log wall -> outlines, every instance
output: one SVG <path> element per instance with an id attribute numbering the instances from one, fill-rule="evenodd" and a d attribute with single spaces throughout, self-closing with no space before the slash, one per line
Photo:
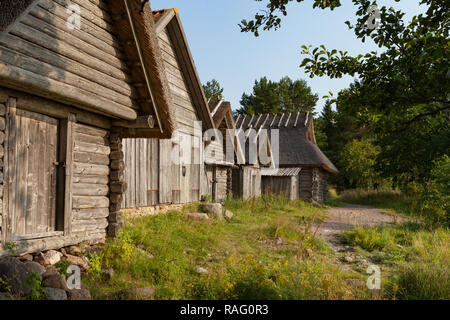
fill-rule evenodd
<path id="1" fill-rule="evenodd" d="M 12 88 L 21 90 L 25 88 L 29 92 L 66 103 L 88 108 L 104 114 L 120 115 L 133 119 L 136 115 L 134 99 L 137 91 L 130 85 L 130 73 L 115 33 L 112 19 L 105 7 L 90 1 L 76 0 L 72 1 L 60 0 L 40 0 L 27 14 L 18 19 L 8 32 L 0 36 L 0 83 Z M 71 12 L 66 10 L 70 4 L 78 4 L 81 10 L 81 20 L 80 29 L 68 29 L 67 22 Z"/>

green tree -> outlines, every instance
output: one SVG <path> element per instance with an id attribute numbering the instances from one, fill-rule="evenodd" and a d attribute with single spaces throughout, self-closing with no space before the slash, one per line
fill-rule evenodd
<path id="1" fill-rule="evenodd" d="M 379 152 L 379 148 L 375 146 L 367 139 L 359 140 L 356 139 L 345 145 L 340 155 L 341 159 L 339 163 L 342 172 L 354 188 L 364 188 L 366 189 L 373 188 L 379 180 L 378 174 L 375 168 L 376 158 Z"/>
<path id="2" fill-rule="evenodd" d="M 293 80 L 288 77 L 284 77 L 278 82 L 274 82 L 263 77 L 255 81 L 252 94 L 244 93 L 240 102 L 242 106 L 237 112 L 241 114 L 253 114 L 299 112 L 313 112 L 315 106 L 318 100 L 318 95 L 312 93 L 311 89 L 304 80 Z"/>
<path id="3" fill-rule="evenodd" d="M 369 36 L 382 50 L 352 57 L 344 50 L 328 50 L 323 45 L 314 49 L 309 46 L 303 46 L 303 54 L 307 55 L 301 65 L 310 76 L 327 76 L 331 78 L 339 78 L 345 75 L 358 76 L 359 80 L 351 87 L 340 92 L 337 99 L 339 103 L 352 107 L 354 112 L 366 117 L 367 121 L 376 126 L 378 130 L 403 130 L 419 119 L 430 117 L 448 116 L 450 105 L 449 98 L 450 78 L 448 70 L 450 54 L 450 48 L 448 44 L 450 11 L 449 0 L 420 0 L 420 4 L 427 6 L 427 13 L 414 16 L 409 24 L 404 21 L 404 13 L 391 7 L 378 7 L 376 1 L 368 0 L 352 0 L 357 9 L 356 14 L 358 18 L 356 25 L 346 22 L 349 27 L 363 43 Z M 260 28 L 266 30 L 279 28 L 281 24 L 280 14 L 287 15 L 287 4 L 294 0 L 267 0 L 267 12 L 256 14 L 255 19 L 249 22 L 243 20 L 240 26 L 243 32 L 252 32 L 257 35 Z M 314 0 L 314 7 L 333 9 L 341 5 L 340 0 Z M 378 13 L 381 23 L 378 29 L 373 22 Z M 297 3 L 305 0 L 296 0 Z"/>
<path id="4" fill-rule="evenodd" d="M 220 83 L 215 79 L 213 79 L 202 86 L 205 93 L 205 95 L 208 101 L 212 103 L 216 103 L 217 102 L 223 98 L 223 93 L 224 89 L 220 86 Z"/>

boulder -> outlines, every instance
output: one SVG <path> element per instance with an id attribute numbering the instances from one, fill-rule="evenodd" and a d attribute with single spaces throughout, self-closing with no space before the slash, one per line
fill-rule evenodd
<path id="1" fill-rule="evenodd" d="M 59 273 L 57 269 L 53 266 L 48 266 L 50 267 L 47 267 L 45 272 L 42 276 L 44 277 L 42 278 L 48 277 L 52 275 L 58 275 Z"/>
<path id="2" fill-rule="evenodd" d="M 205 213 L 187 213 L 187 217 L 189 220 L 198 221 L 202 221 L 209 220 L 209 216 Z"/>
<path id="3" fill-rule="evenodd" d="M 25 255 L 19 257 L 19 258 L 22 262 L 33 261 L 33 256 L 29 254 L 25 254 Z"/>
<path id="4" fill-rule="evenodd" d="M 86 270 L 90 267 L 88 262 L 85 258 L 72 255 L 68 254 L 67 254 L 63 257 L 73 265 L 76 265 L 81 267 Z"/>
<path id="5" fill-rule="evenodd" d="M 233 212 L 229 211 L 231 210 L 226 210 L 224 215 L 227 220 L 231 220 L 232 219 L 234 215 Z"/>
<path id="6" fill-rule="evenodd" d="M 48 287 L 46 289 L 46 296 L 47 300 L 56 300 L 60 301 L 63 300 L 67 300 L 67 295 L 65 291 L 61 289 Z"/>
<path id="7" fill-rule="evenodd" d="M 67 293 L 70 300 L 75 300 L 79 301 L 88 300 L 92 300 L 92 298 L 89 290 L 87 286 L 83 284 L 81 284 L 81 289 L 77 289 L 69 290 Z"/>
<path id="8" fill-rule="evenodd" d="M 156 291 L 154 288 L 150 287 L 143 287 L 141 288 L 136 288 L 125 290 L 121 292 L 121 297 L 124 299 L 131 299 L 135 298 L 144 299 L 149 299 L 153 297 L 155 295 Z"/>
<path id="9" fill-rule="evenodd" d="M 81 248 L 78 246 L 71 246 L 66 250 L 69 254 L 74 255 L 80 255 L 82 252 Z"/>
<path id="10" fill-rule="evenodd" d="M 24 263 L 13 257 L 6 257 L 4 258 L 0 258 L 0 278 L 6 281 L 11 288 L 11 293 L 15 295 L 22 296 L 28 295 L 31 291 L 30 287 L 27 285 L 25 283 L 32 273 L 25 265 Z"/>
<path id="11" fill-rule="evenodd" d="M 53 288 L 60 289 L 65 291 L 69 291 L 69 289 L 67 286 L 66 280 L 58 273 L 59 274 L 51 274 L 46 276 L 45 274 L 43 277 L 42 286 L 48 288 Z"/>
<path id="12" fill-rule="evenodd" d="M 27 261 L 24 263 L 27 268 L 32 272 L 34 272 L 40 275 L 42 275 L 46 272 L 46 268 L 40 264 L 34 261 Z"/>
<path id="13" fill-rule="evenodd" d="M 348 263 L 352 263 L 354 261 L 353 257 L 349 256 L 345 256 L 343 259 L 344 262 Z"/>
<path id="14" fill-rule="evenodd" d="M 34 261 L 42 265 L 42 266 L 46 266 L 50 265 L 50 261 L 46 258 L 45 257 L 40 251 L 39 253 L 34 256 Z"/>
<path id="15" fill-rule="evenodd" d="M 202 204 L 201 206 L 201 210 L 210 215 L 212 215 L 216 218 L 220 220 L 224 219 L 223 218 L 223 209 L 221 204 L 219 203 L 208 203 L 206 204 Z"/>
<path id="16" fill-rule="evenodd" d="M 43 253 L 44 258 L 48 260 L 49 264 L 53 265 L 59 262 L 63 256 L 63 254 L 62 253 L 55 250 L 50 250 Z"/>

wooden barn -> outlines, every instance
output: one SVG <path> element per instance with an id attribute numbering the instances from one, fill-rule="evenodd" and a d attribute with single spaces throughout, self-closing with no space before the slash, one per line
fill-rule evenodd
<path id="1" fill-rule="evenodd" d="M 242 147 L 245 159 L 245 163 L 238 166 L 237 168 L 233 169 L 232 180 L 233 187 L 232 188 L 234 197 L 241 198 L 245 200 L 260 197 L 262 193 L 262 169 L 272 169 L 276 167 L 276 163 L 267 131 L 261 131 L 264 127 L 260 116 L 251 116 L 250 118 L 238 115 L 236 119 L 236 129 L 241 131 L 239 133 L 244 135 L 244 143 Z M 251 150 L 251 143 L 256 146 L 255 155 Z M 247 127 L 243 126 L 249 119 L 253 123 Z M 247 130 L 254 129 L 254 134 Z"/>
<path id="2" fill-rule="evenodd" d="M 237 155 L 243 157 L 241 146 L 236 138 L 229 135 L 229 130 L 233 131 L 236 130 L 235 122 L 233 116 L 230 102 L 221 100 L 210 104 L 210 108 L 216 130 L 220 131 L 222 139 L 221 141 L 217 140 L 211 141 L 208 136 L 208 140 L 205 150 L 205 157 L 206 183 L 208 192 L 207 194 L 211 196 L 213 201 L 222 201 L 228 196 L 232 196 L 232 176 L 233 168 L 236 169 Z M 227 160 L 227 154 L 229 158 Z"/>
<path id="3" fill-rule="evenodd" d="M 168 80 L 170 96 L 173 106 L 173 111 L 176 130 L 171 139 L 125 139 L 123 145 L 123 152 L 125 156 L 125 180 L 128 186 L 123 199 L 122 205 L 123 209 L 149 207 L 162 205 L 181 204 L 198 201 L 209 192 L 205 176 L 205 168 L 203 160 L 203 132 L 208 129 L 214 129 L 214 125 L 209 108 L 178 13 L 176 9 L 153 11 L 153 16 L 159 49 L 163 62 L 163 72 Z M 201 121 L 201 126 L 195 124 Z"/>
<path id="4" fill-rule="evenodd" d="M 327 181 L 329 174 L 334 174 L 338 172 L 336 168 L 317 146 L 314 131 L 313 116 L 308 114 L 299 114 L 265 115 L 237 117 L 236 122 L 237 127 L 245 130 L 252 128 L 258 130 L 263 129 L 267 129 L 271 138 L 271 130 L 278 130 L 279 136 L 279 141 L 271 141 L 271 144 L 279 143 L 279 151 L 278 168 L 281 170 L 261 170 L 262 180 L 263 192 L 269 191 L 274 193 L 290 195 L 294 199 L 293 193 L 297 193 L 297 198 L 322 202 L 326 201 L 328 190 Z M 297 173 L 298 168 L 301 168 L 294 180 L 292 173 Z M 298 185 L 294 187 L 295 181 L 298 181 Z"/>
<path id="5" fill-rule="evenodd" d="M 134 0 L 114 1 L 88 0 L 49 0 L 27 1 L 0 1 L 0 243 L 16 242 L 18 253 L 54 249 L 87 241 L 102 241 L 107 234 L 116 235 L 121 225 L 120 206 L 124 189 L 122 138 L 171 138 L 176 121 L 172 112 L 172 98 L 156 36 L 153 16 L 149 8 Z M 0 255 L 5 254 L 4 246 L 0 246 Z"/>

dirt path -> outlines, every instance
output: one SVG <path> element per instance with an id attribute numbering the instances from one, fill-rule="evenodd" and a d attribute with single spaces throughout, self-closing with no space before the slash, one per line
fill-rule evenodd
<path id="1" fill-rule="evenodd" d="M 343 207 L 330 208 L 327 212 L 328 219 L 323 224 L 319 232 L 319 233 L 324 239 L 328 241 L 331 247 L 335 251 L 344 251 L 345 247 L 340 242 L 336 235 L 342 232 L 347 231 L 359 226 L 368 227 L 377 226 L 381 226 L 398 222 L 404 220 L 388 210 L 374 208 L 365 206 L 350 204 L 343 204 Z"/>

